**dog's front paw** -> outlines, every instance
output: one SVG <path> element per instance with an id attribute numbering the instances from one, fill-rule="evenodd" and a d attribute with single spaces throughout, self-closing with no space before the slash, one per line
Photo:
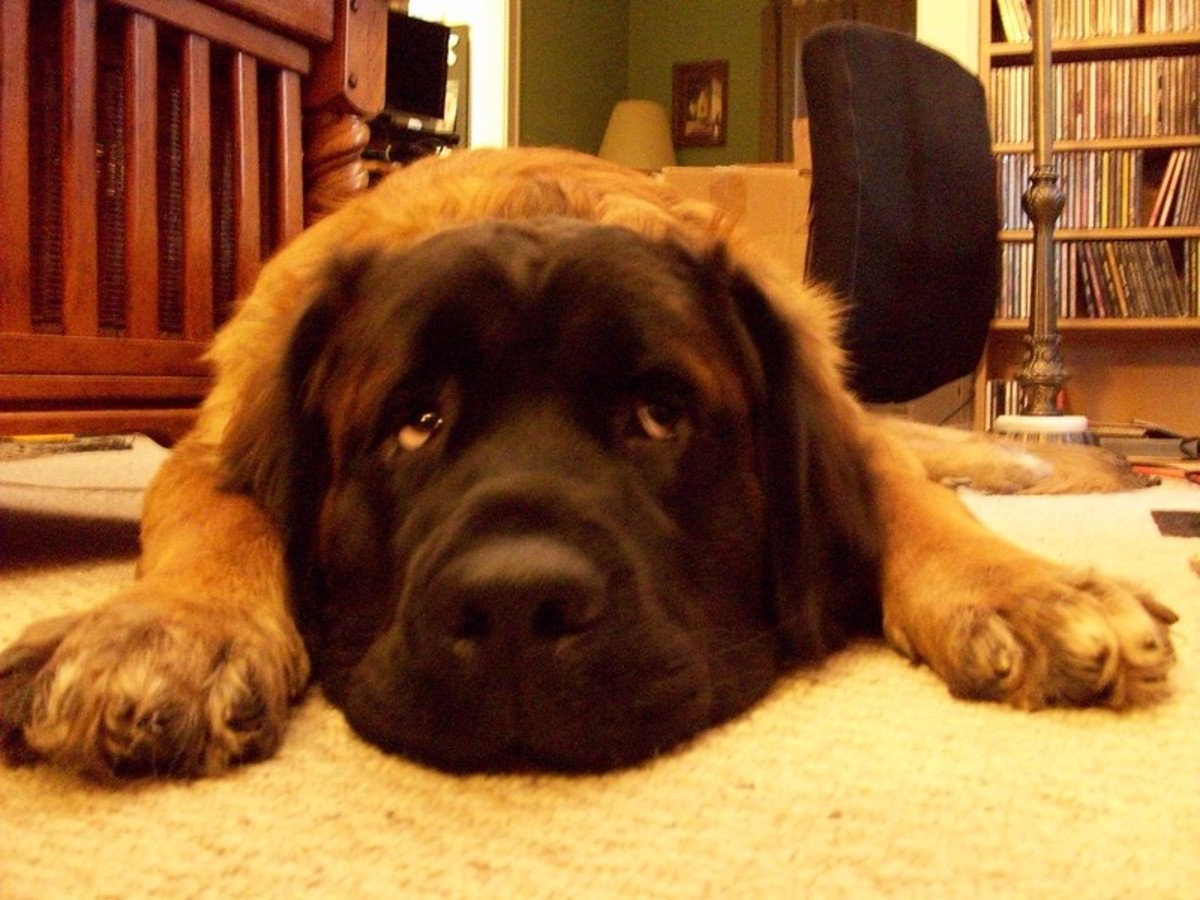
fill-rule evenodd
<path id="1" fill-rule="evenodd" d="M 956 611 L 949 625 L 948 653 L 943 659 L 943 677 L 957 696 L 1002 700 L 1029 709 L 1055 705 L 1098 705 L 1119 709 L 1160 699 L 1167 691 L 1167 675 L 1175 658 L 1168 627 L 1176 621 L 1175 614 L 1148 595 L 1123 582 L 1087 572 L 1049 570 L 1017 578 L 1000 588 L 1001 594 L 988 606 L 964 606 Z"/>
<path id="2" fill-rule="evenodd" d="M 202 605 L 167 597 L 143 583 L 92 611 L 35 624 L 0 655 L 0 746 L 10 763 L 43 759 L 99 777 L 175 776 L 186 777 L 214 774 L 235 764 L 267 756 L 279 745 L 290 702 L 302 692 L 308 673 L 307 658 L 295 632 L 274 622 L 237 616 L 225 617 Z"/>

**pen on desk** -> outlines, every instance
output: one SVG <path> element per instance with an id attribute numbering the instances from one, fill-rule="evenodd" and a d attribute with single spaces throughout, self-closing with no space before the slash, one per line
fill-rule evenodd
<path id="1" fill-rule="evenodd" d="M 78 439 L 78 435 L 70 433 L 57 433 L 53 434 L 32 434 L 22 435 L 0 436 L 0 441 L 19 443 L 67 443 Z"/>

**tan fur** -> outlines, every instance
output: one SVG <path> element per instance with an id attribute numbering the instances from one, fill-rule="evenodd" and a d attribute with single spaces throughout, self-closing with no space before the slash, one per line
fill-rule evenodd
<path id="1" fill-rule="evenodd" d="M 449 226 L 490 218 L 554 214 L 629 227 L 652 236 L 669 235 L 697 250 L 722 242 L 788 316 L 794 328 L 807 381 L 829 401 L 830 430 L 859 456 L 877 484 L 885 535 L 883 598 L 886 638 L 902 653 L 928 664 L 960 696 L 995 698 L 1030 708 L 1052 703 L 1093 703 L 1121 707 L 1160 696 L 1172 655 L 1167 629 L 1174 616 L 1131 588 L 1094 574 L 1071 571 L 1007 544 L 977 523 L 950 490 L 929 479 L 969 479 L 982 488 L 1009 490 L 1124 487 L 1128 483 L 1103 466 L 1034 462 L 1020 453 L 977 441 L 939 440 L 895 426 L 879 427 L 844 390 L 836 305 L 825 292 L 801 285 L 794 274 L 748 254 L 731 223 L 710 206 L 685 201 L 651 179 L 566 151 L 476 151 L 414 165 L 304 233 L 266 264 L 253 291 L 211 350 L 218 378 L 194 430 L 163 468 L 147 498 L 139 582 L 91 612 L 31 628 L 0 660 L 0 678 L 37 671 L 6 741 L 10 754 L 41 757 L 97 774 L 119 773 L 130 762 L 173 774 L 204 775 L 274 751 L 284 728 L 288 704 L 301 694 L 308 676 L 308 661 L 285 605 L 281 540 L 265 514 L 247 498 L 223 491 L 223 440 L 231 420 L 251 415 L 300 315 L 320 292 L 330 258 L 351 248 L 401 248 Z"/>
<path id="2" fill-rule="evenodd" d="M 953 486 L 967 486 L 983 492 L 1044 494 L 1121 491 L 1145 486 L 1148 481 L 1135 473 L 1123 459 L 1096 447 L 1050 443 L 1023 444 L 991 435 L 937 427 L 895 418 L 880 418 L 876 425 L 907 445 L 919 458 L 929 478 Z"/>

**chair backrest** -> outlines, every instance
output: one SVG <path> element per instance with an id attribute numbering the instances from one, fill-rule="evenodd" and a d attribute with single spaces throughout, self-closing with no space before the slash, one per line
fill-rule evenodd
<path id="1" fill-rule="evenodd" d="M 978 80 L 951 58 L 901 33 L 853 22 L 838 22 L 816 29 L 803 43 L 801 62 L 810 120 L 813 171 L 812 216 L 807 266 L 809 277 L 835 287 L 850 304 L 844 339 L 852 361 L 851 386 L 867 402 L 900 402 L 913 399 L 974 370 L 980 358 L 995 305 L 998 279 L 998 215 L 994 167 L 984 93 Z"/>

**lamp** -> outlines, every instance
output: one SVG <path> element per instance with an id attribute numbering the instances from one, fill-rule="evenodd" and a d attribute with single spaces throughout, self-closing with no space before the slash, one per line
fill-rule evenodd
<path id="1" fill-rule="evenodd" d="M 676 163 L 666 111 L 659 103 L 646 100 L 621 100 L 613 109 L 598 155 L 602 158 L 644 171 L 656 171 Z"/>
<path id="2" fill-rule="evenodd" d="M 1068 375 L 1061 358 L 1056 306 L 1055 223 L 1065 204 L 1053 155 L 1055 103 L 1051 66 L 1052 0 L 1035 0 L 1032 4 L 1032 81 L 1031 102 L 1034 144 L 1033 168 L 1022 203 L 1032 222 L 1034 236 L 1030 323 L 1025 339 L 1025 357 L 1017 378 L 1021 396 L 1019 413 L 997 417 L 994 430 L 1016 439 L 1031 442 L 1092 443 L 1086 416 L 1062 414 L 1055 404 Z"/>

